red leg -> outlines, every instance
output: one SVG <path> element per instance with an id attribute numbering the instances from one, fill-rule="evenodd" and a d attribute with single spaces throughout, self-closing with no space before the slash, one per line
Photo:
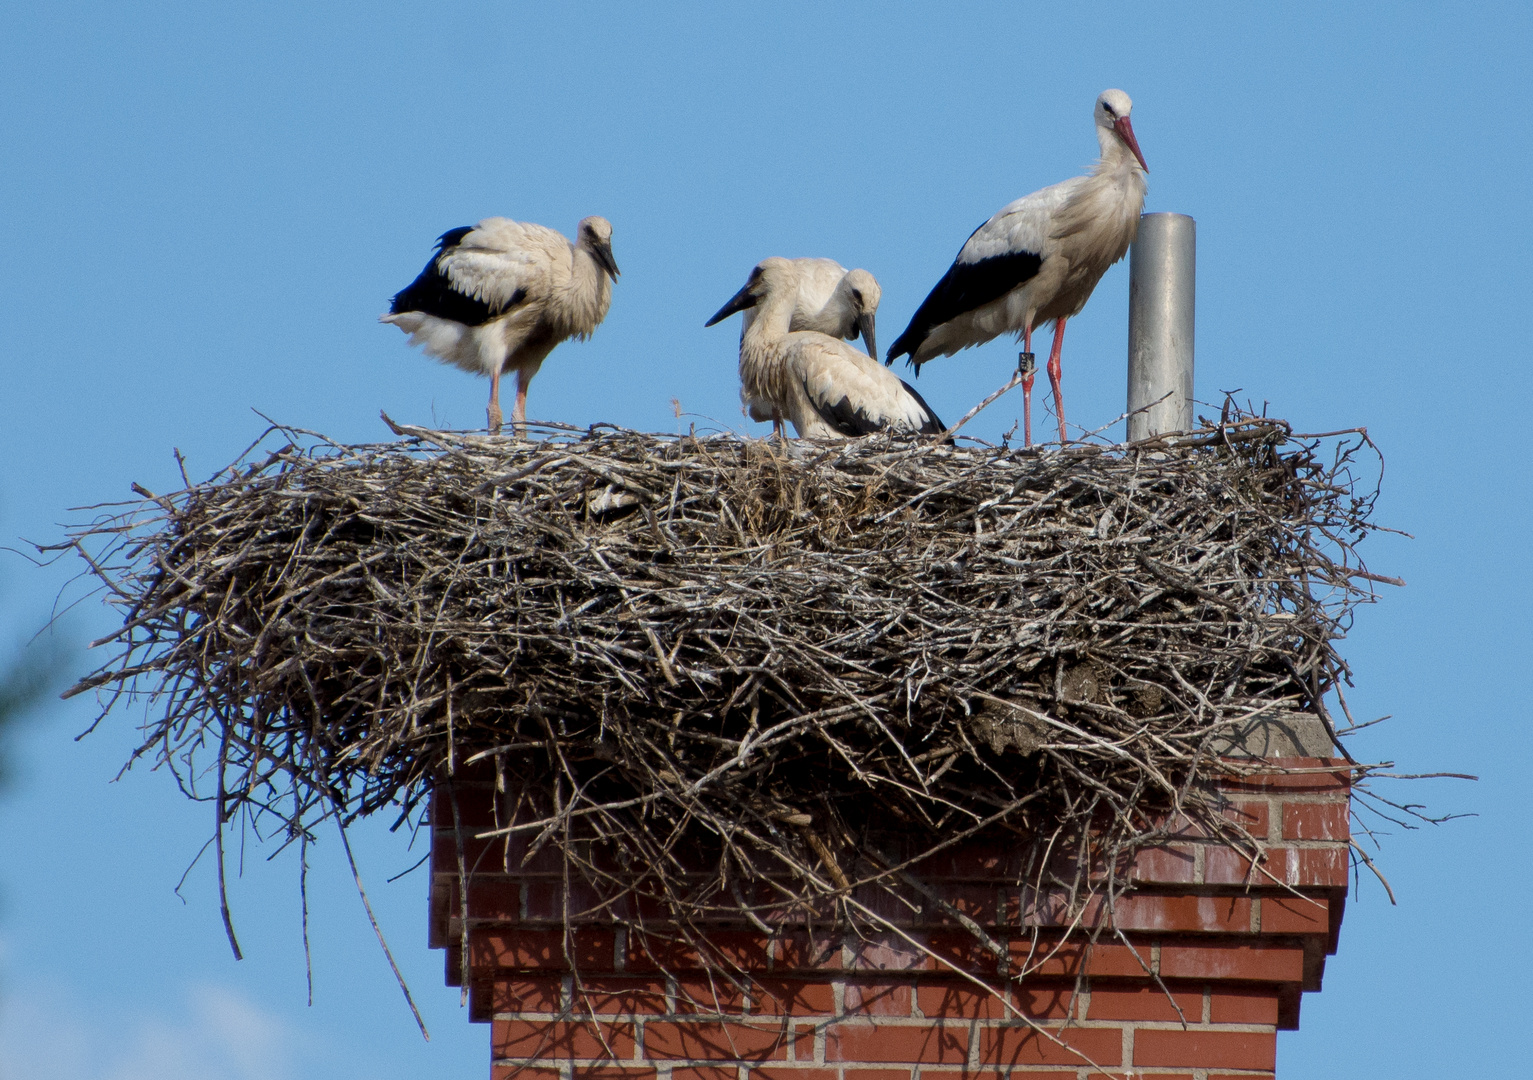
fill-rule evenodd
<path id="1" fill-rule="evenodd" d="M 530 379 L 523 369 L 518 369 L 516 377 L 516 396 L 513 411 L 513 424 L 514 432 L 517 438 L 525 438 L 526 404 L 527 390 Z"/>
<path id="2" fill-rule="evenodd" d="M 1066 319 L 1061 318 L 1056 321 L 1053 342 L 1047 368 L 1054 396 L 1055 409 L 1058 421 L 1060 442 L 1065 443 L 1067 439 L 1062 401 L 1060 359 Z"/>
<path id="3" fill-rule="evenodd" d="M 1035 375 L 1035 368 L 1030 367 L 1023 376 L 1022 385 L 1024 392 L 1024 446 L 1031 446 L 1031 396 Z M 1025 325 L 1023 335 L 1024 352 L 1031 355 L 1031 325 Z"/>
<path id="4" fill-rule="evenodd" d="M 498 369 L 491 373 L 491 389 L 487 415 L 488 430 L 492 434 L 499 434 L 503 417 L 499 402 L 499 388 L 501 371 Z"/>

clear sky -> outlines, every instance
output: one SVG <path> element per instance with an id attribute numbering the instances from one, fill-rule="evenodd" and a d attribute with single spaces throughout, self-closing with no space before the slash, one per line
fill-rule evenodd
<path id="1" fill-rule="evenodd" d="M 1530 8 L 1521 4 L 620 4 L 84 4 L 57 1 L 0 7 L 0 289 L 10 313 L 0 345 L 0 385 L 11 464 L 0 472 L 0 537 L 55 540 L 72 507 L 176 486 L 173 446 L 202 477 L 228 462 L 272 417 L 350 441 L 387 438 L 377 413 L 439 426 L 482 425 L 486 383 L 423 358 L 376 318 L 446 229 L 497 213 L 569 231 L 587 213 L 609 217 L 622 278 L 595 339 L 558 349 L 531 388 L 533 417 L 674 431 L 672 405 L 739 428 L 734 326 L 702 327 L 764 255 L 822 255 L 875 272 L 884 287 L 879 339 L 891 342 L 971 230 L 1008 200 L 1081 171 L 1095 156 L 1090 107 L 1102 88 L 1125 88 L 1151 173 L 1147 209 L 1191 213 L 1199 227 L 1197 387 L 1205 402 L 1233 389 L 1312 432 L 1366 424 L 1389 458 L 1380 518 L 1415 536 L 1369 541 L 1372 568 L 1410 582 L 1361 614 L 1349 643 L 1360 713 L 1395 717 L 1354 740 L 1359 758 L 1482 774 L 1481 783 L 1419 783 L 1396 795 L 1480 816 L 1386 839 L 1382 859 L 1401 904 L 1367 880 L 1351 903 L 1323 994 L 1305 996 L 1302 1030 L 1279 1037 L 1281 1075 L 1311 1078 L 1526 1077 L 1530 938 L 1529 724 L 1529 358 Z M 333 840 L 313 850 L 315 1006 L 306 1008 L 295 861 L 247 848 L 232 900 L 248 959 L 229 956 L 206 864 L 175 885 L 212 824 L 164 775 L 139 768 L 112 784 L 133 738 L 133 715 L 115 715 L 84 741 L 91 701 L 49 705 L 15 744 L 17 780 L 0 798 L 0 1077 L 288 1080 L 488 1075 L 488 1028 L 469 1024 L 426 941 L 426 880 L 384 881 L 417 860 L 404 837 L 367 829 L 359 851 L 379 913 L 434 1036 L 423 1044 L 377 950 Z M 1116 267 L 1071 328 L 1063 361 L 1070 418 L 1090 428 L 1123 409 L 1127 268 Z M 949 422 L 1008 377 L 1016 346 L 1004 341 L 929 365 L 918 388 Z M 26 639 L 75 567 L 36 568 L 0 552 L 0 644 Z M 61 619 L 66 678 L 89 667 L 82 643 L 111 629 L 111 615 L 91 600 Z M 1007 397 L 974 425 L 992 439 L 1021 412 Z"/>

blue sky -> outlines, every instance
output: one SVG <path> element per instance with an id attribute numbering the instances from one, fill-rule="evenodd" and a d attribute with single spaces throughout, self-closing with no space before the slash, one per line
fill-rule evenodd
<path id="1" fill-rule="evenodd" d="M 674 431 L 672 404 L 739 429 L 733 328 L 701 326 L 764 255 L 822 255 L 872 270 L 884 286 L 879 338 L 891 342 L 972 228 L 1008 200 L 1081 171 L 1095 156 L 1090 105 L 1110 85 L 1134 96 L 1134 124 L 1151 170 L 1147 209 L 1191 213 L 1199 223 L 1198 395 L 1235 390 L 1310 431 L 1366 424 L 1389 459 L 1380 519 L 1415 536 L 1369 541 L 1372 568 L 1410 582 L 1361 614 L 1348 643 L 1360 715 L 1395 717 L 1355 740 L 1358 757 L 1481 774 L 1482 782 L 1417 784 L 1400 795 L 1477 817 L 1386 839 L 1382 860 L 1401 905 L 1368 881 L 1351 903 L 1323 993 L 1305 997 L 1302 1030 L 1280 1036 L 1280 1074 L 1309 1077 L 1524 1076 L 1530 933 L 1513 911 L 1530 888 L 1528 496 L 1530 125 L 1526 75 L 1533 19 L 1526 5 L 901 4 L 99 5 L 58 2 L 0 8 L 0 285 L 10 313 L 0 356 L 11 465 L 0 472 L 0 537 L 52 541 L 73 507 L 176 486 L 173 446 L 204 476 L 228 462 L 264 425 L 252 410 L 347 441 L 386 438 L 377 414 L 445 427 L 482 424 L 485 382 L 428 361 L 375 319 L 445 229 L 497 213 L 569 231 L 587 213 L 611 218 L 621 276 L 609 318 L 589 343 L 561 346 L 531 387 L 532 417 Z M 425 879 L 384 880 L 416 861 L 404 837 L 365 829 L 358 849 L 376 906 L 434 1035 L 423 1044 L 378 952 L 333 839 L 311 852 L 316 1004 L 306 1008 L 294 859 L 247 848 L 232 900 L 248 959 L 230 958 L 206 865 L 173 890 L 211 823 L 164 775 L 138 769 L 112 783 L 132 742 L 134 717 L 124 712 L 78 743 L 91 703 L 49 704 L 15 743 L 16 783 L 0 796 L 0 1077 L 286 1080 L 488 1075 L 488 1029 L 469 1025 L 425 940 Z M 1127 269 L 1116 267 L 1070 330 L 1063 362 L 1070 419 L 1096 428 L 1123 409 Z M 1000 342 L 928 366 L 918 388 L 949 422 L 1008 377 L 1016 346 Z M 0 644 L 26 640 L 75 568 L 38 569 L 0 552 Z M 68 648 L 65 678 L 91 665 L 81 645 L 112 625 L 93 601 L 69 611 L 52 640 Z M 1021 412 L 1007 397 L 972 426 L 993 439 Z"/>

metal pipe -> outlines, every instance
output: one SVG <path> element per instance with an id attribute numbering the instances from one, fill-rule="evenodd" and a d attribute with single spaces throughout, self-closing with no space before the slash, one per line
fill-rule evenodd
<path id="1" fill-rule="evenodd" d="M 1142 214 L 1130 257 L 1130 299 L 1128 369 L 1128 438 L 1130 442 L 1165 432 L 1190 430 L 1193 420 L 1195 296 L 1195 220 L 1186 214 L 1166 213 Z"/>

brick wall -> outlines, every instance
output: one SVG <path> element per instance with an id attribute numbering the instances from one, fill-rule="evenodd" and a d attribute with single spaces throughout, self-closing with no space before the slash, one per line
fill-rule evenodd
<path id="1" fill-rule="evenodd" d="M 1272 763 L 1283 771 L 1224 784 L 1231 814 L 1267 845 L 1258 865 L 1188 829 L 1167 846 L 1142 853 L 1133 869 L 1135 889 L 1116 903 L 1112 928 L 1099 908 L 1075 913 L 1087 930 L 1061 943 L 1064 901 L 1019 888 L 1008 852 L 989 844 L 955 851 L 923 871 L 947 902 L 981 924 L 1030 975 L 1019 984 L 998 979 L 999 960 L 935 906 L 897 915 L 898 932 L 832 938 L 789 929 L 772 935 L 720 926 L 708 938 L 733 975 L 719 976 L 686 946 L 627 927 L 611 910 L 580 914 L 592 900 L 577 890 L 566 898 L 558 866 L 538 858 L 508 875 L 503 851 L 469 835 L 495 819 L 493 788 L 485 781 L 455 780 L 464 858 L 475 870 L 468 890 L 470 1018 L 491 1023 L 492 1076 L 652 1078 L 662 1080 L 922 1080 L 1013 1075 L 1022 1080 L 1061 1080 L 1103 1075 L 1168 1080 L 1213 1080 L 1274 1076 L 1276 1030 L 1298 1027 L 1301 993 L 1320 989 L 1326 957 L 1336 950 L 1348 876 L 1348 773 L 1331 759 L 1292 758 Z M 431 945 L 446 950 L 448 984 L 460 985 L 464 971 L 457 869 L 460 846 L 444 799 L 434 809 Z M 572 932 L 562 927 L 566 899 L 574 917 Z"/>

